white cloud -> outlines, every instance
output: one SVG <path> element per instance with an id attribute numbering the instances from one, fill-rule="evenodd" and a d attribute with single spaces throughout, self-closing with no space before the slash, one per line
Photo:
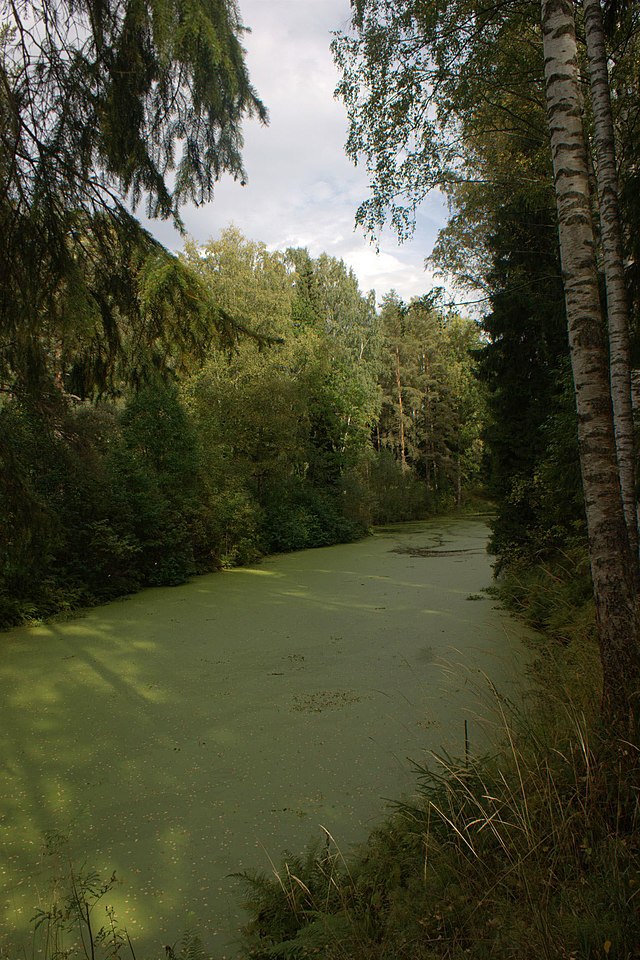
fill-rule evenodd
<path id="1" fill-rule="evenodd" d="M 182 212 L 188 233 L 201 243 L 217 235 L 231 221 L 249 238 L 264 242 L 271 250 L 305 245 L 315 257 L 323 251 L 343 259 L 356 273 L 362 290 L 375 289 L 379 298 L 393 287 L 405 299 L 428 292 L 434 282 L 422 266 L 447 215 L 441 197 L 430 198 L 421 210 L 414 239 L 399 247 L 390 233 L 383 234 L 379 255 L 354 225 L 355 210 L 368 193 L 364 171 L 354 167 L 344 154 L 347 124 L 343 106 L 332 97 L 338 76 L 330 51 L 331 31 L 345 27 L 349 16 L 349 0 L 240 0 L 241 17 L 252 32 L 244 37 L 251 80 L 269 110 L 270 122 L 267 128 L 255 122 L 245 124 L 244 162 L 250 182 L 244 188 L 227 176 L 217 187 L 213 202 L 198 209 L 188 205 Z M 173 250 L 181 247 L 181 239 L 168 224 L 148 224 L 153 233 Z"/>

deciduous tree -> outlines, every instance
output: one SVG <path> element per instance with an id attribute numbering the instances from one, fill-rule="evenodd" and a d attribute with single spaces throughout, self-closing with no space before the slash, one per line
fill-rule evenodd
<path id="1" fill-rule="evenodd" d="M 489 184 L 525 183 L 531 167 L 526 158 L 539 155 L 542 140 L 535 134 L 529 152 L 522 147 L 535 129 L 529 119 L 541 117 L 541 94 L 545 91 L 549 134 L 551 138 L 565 298 L 578 417 L 582 473 L 604 679 L 603 712 L 611 731 L 622 736 L 636 735 L 639 712 L 640 675 L 634 571 L 622 506 L 603 319 L 601 310 L 579 80 L 579 59 L 575 36 L 575 8 L 571 0 L 542 0 L 542 15 L 534 4 L 513 2 L 497 7 L 472 0 L 458 0 L 444 5 L 394 0 L 354 0 L 353 34 L 338 36 L 333 49 L 344 76 L 338 90 L 346 103 L 350 118 L 348 151 L 355 160 L 365 157 L 373 196 L 361 206 L 356 219 L 373 230 L 389 215 L 401 234 L 410 228 L 414 210 L 429 189 L 445 184 L 455 197 L 467 181 L 481 178 Z M 512 161 L 513 173 L 505 175 L 504 154 L 509 137 L 521 144 Z"/>
<path id="2" fill-rule="evenodd" d="M 625 519 L 633 564 L 638 564 L 638 526 L 635 484 L 635 454 L 634 427 L 631 392 L 631 361 L 629 305 L 624 273 L 622 228 L 620 213 L 614 125 L 610 91 L 604 23 L 600 0 L 584 0 L 584 19 L 593 117 L 596 170 L 599 204 L 599 217 L 606 288 L 606 309 L 609 337 L 609 360 L 616 446 Z"/>
<path id="3" fill-rule="evenodd" d="M 604 323 L 601 309 L 590 198 L 588 160 L 584 133 L 573 3 L 569 0 L 542 0 L 542 19 L 548 116 L 556 192 L 563 279 L 577 412 L 582 476 L 603 674 L 603 715 L 613 731 L 621 736 L 636 737 L 640 716 L 640 658 L 634 569 L 623 511 L 614 430 Z"/>

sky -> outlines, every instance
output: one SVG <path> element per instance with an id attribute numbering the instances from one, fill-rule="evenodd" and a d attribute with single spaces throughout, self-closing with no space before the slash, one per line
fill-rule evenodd
<path id="1" fill-rule="evenodd" d="M 339 77 L 330 52 L 331 32 L 348 27 L 349 0 L 238 0 L 242 21 L 252 31 L 243 38 L 251 81 L 269 111 L 269 126 L 263 126 L 255 119 L 243 124 L 245 143 L 243 155 L 249 182 L 244 187 L 227 176 L 217 185 L 212 202 L 199 208 L 186 205 L 182 212 L 186 230 L 199 244 L 218 237 L 224 228 L 233 222 L 248 239 L 265 243 L 270 250 L 306 246 L 314 258 L 323 252 L 343 260 L 354 270 L 363 293 L 375 288 L 378 299 L 393 288 L 405 300 L 428 293 L 432 286 L 443 284 L 423 268 L 440 228 L 446 221 L 446 206 L 439 194 L 428 198 L 419 211 L 416 231 L 412 240 L 399 245 L 390 230 L 379 239 L 379 254 L 354 222 L 357 208 L 368 194 L 365 172 L 348 160 L 344 152 L 348 122 L 343 104 L 332 96 Z M 183 247 L 181 237 L 168 223 L 144 221 L 158 239 L 174 252 Z"/>

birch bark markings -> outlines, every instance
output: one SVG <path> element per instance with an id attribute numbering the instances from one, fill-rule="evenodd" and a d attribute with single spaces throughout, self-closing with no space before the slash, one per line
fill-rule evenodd
<path id="1" fill-rule="evenodd" d="M 611 391 L 617 454 L 624 511 L 632 557 L 638 557 L 638 530 L 635 488 L 635 470 L 634 431 L 631 395 L 631 380 L 629 314 L 623 267 L 622 236 L 618 199 L 618 183 L 614 131 L 602 14 L 600 0 L 584 0 L 583 5 L 594 127 L 597 169 L 596 174 L 606 286 L 609 343 Z"/>
<path id="2" fill-rule="evenodd" d="M 589 198 L 588 170 L 578 73 L 573 0 L 542 0 L 541 9 L 548 121 L 552 154 L 568 331 L 577 408 L 580 455 L 603 678 L 603 717 L 611 732 L 622 737 L 635 737 L 640 717 L 640 663 L 638 644 L 635 586 L 622 503 L 613 424 L 608 362 L 598 285 L 593 226 Z"/>

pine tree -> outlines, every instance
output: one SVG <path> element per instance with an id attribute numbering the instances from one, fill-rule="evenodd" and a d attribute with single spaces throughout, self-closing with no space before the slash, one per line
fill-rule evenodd
<path id="1" fill-rule="evenodd" d="M 241 43 L 243 29 L 234 0 L 157 0 L 152 4 L 110 0 L 37 0 L 27 3 L 4 3 L 0 51 L 0 227 L 3 239 L 0 267 L 0 379 L 5 390 L 24 390 L 29 381 L 42 381 L 63 333 L 91 325 L 107 351 L 117 348 L 121 335 L 118 320 L 130 291 L 114 289 L 115 296 L 101 297 L 85 273 L 110 273 L 112 261 L 131 258 L 136 244 L 148 251 L 150 243 L 128 211 L 145 198 L 149 214 L 179 221 L 179 206 L 186 200 L 207 201 L 222 172 L 243 180 L 241 119 L 254 114 L 264 121 L 267 113 L 248 80 Z"/>

